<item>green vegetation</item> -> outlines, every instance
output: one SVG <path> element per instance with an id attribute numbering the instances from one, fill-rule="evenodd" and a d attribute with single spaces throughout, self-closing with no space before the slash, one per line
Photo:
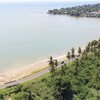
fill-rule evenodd
<path id="1" fill-rule="evenodd" d="M 98 17 L 99 19 L 100 15 L 100 4 L 95 4 L 91 5 L 87 5 L 72 7 L 66 8 L 56 9 L 50 10 L 49 9 L 48 14 L 52 14 L 57 15 L 55 14 L 63 15 L 67 15 L 79 17 Z"/>
<path id="2" fill-rule="evenodd" d="M 49 73 L 34 80 L 29 81 L 22 84 L 1 90 L 0 91 L 0 100 L 8 100 L 9 98 L 12 100 L 100 100 L 100 38 L 99 40 L 95 40 L 91 42 L 90 41 L 83 52 L 79 46 L 79 48 L 78 52 L 80 57 L 76 57 L 74 48 L 71 49 L 71 54 L 69 51 L 66 57 L 70 60 L 69 61 L 73 59 L 69 64 L 66 64 L 66 62 L 64 62 L 60 64 L 57 60 L 53 60 L 53 58 L 51 55 L 49 62 L 50 69 L 50 73 Z M 62 66 L 60 67 L 57 70 L 57 66 Z"/>

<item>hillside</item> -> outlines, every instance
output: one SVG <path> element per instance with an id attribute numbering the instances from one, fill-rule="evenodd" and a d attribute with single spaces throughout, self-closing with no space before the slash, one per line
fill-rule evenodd
<path id="1" fill-rule="evenodd" d="M 99 18 L 100 16 L 100 4 L 94 4 L 90 5 L 86 5 L 73 7 L 72 7 L 57 9 L 50 10 L 49 9 L 48 14 L 50 14 L 57 15 L 55 14 L 63 15 L 67 15 L 79 17 L 95 17 Z"/>
<path id="2" fill-rule="evenodd" d="M 58 60 L 53 60 L 52 55 L 50 58 L 49 63 L 50 69 L 51 67 L 50 73 L 49 73 L 34 80 L 29 81 L 19 85 L 0 90 L 0 100 L 9 100 L 10 97 L 10 100 L 100 100 L 100 39 L 98 40 L 93 40 L 91 43 L 90 41 L 83 52 L 79 46 L 78 53 L 79 53 L 78 57 L 75 58 L 75 51 L 73 47 L 71 50 L 72 51 L 67 53 L 67 57 L 69 60 L 69 64 L 67 64 L 63 62 L 61 62 L 61 67 L 58 69 L 55 68 L 60 64 L 56 61 Z M 76 59 L 72 61 L 71 59 Z"/>

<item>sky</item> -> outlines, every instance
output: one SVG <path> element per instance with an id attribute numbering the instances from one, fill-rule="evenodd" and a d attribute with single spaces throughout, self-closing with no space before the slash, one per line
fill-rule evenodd
<path id="1" fill-rule="evenodd" d="M 99 3 L 100 0 L 0 0 L 0 2 L 37 2 L 41 1 L 39 2 L 47 1 L 56 2 L 60 2 L 64 1 L 66 2 L 77 1 L 75 2 L 79 1 L 83 1 L 82 2 L 86 1 L 90 1 L 90 2 L 94 1 L 98 1 Z"/>

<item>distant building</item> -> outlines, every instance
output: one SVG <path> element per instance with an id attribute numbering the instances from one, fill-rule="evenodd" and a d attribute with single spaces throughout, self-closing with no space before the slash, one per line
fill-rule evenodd
<path id="1" fill-rule="evenodd" d="M 100 10 L 99 11 L 98 9 L 97 14 L 100 14 Z"/>

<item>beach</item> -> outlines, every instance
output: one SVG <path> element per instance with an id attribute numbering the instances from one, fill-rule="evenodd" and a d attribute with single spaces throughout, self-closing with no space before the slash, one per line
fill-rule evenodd
<path id="1" fill-rule="evenodd" d="M 15 81 L 19 79 L 23 78 L 27 76 L 35 73 L 44 69 L 48 67 L 48 63 L 49 59 L 44 59 L 46 60 L 37 61 L 37 62 L 24 67 L 20 68 L 7 71 L 1 72 L 0 75 L 0 85 L 2 85 L 8 82 Z M 66 59 L 66 55 L 62 54 L 64 55 L 62 55 L 58 57 L 53 58 L 59 60 L 57 61 L 62 61 Z"/>
<path id="2" fill-rule="evenodd" d="M 9 82 L 18 80 L 25 77 L 38 72 L 48 67 L 48 63 L 49 59 L 43 59 L 45 60 L 38 61 L 34 63 L 27 66 L 16 69 L 11 70 L 0 73 L 0 85 L 2 85 Z M 59 62 L 63 61 L 67 60 L 65 61 L 69 60 L 66 58 L 66 54 L 62 54 L 62 55 L 54 57 L 53 58 L 53 59 L 57 59 L 58 61 Z M 79 55 L 78 54 L 77 50 L 79 49 L 75 49 L 75 55 Z M 81 49 L 82 49 L 82 52 L 85 48 L 85 47 L 84 45 Z"/>
<path id="3" fill-rule="evenodd" d="M 73 47 L 76 48 L 83 45 L 88 43 L 88 42 L 97 38 L 100 37 L 100 20 L 96 18 L 78 18 L 67 16 L 52 16 L 46 13 L 49 9 L 58 8 L 69 6 L 73 6 L 74 5 L 69 3 L 67 4 L 63 3 L 61 4 L 56 2 L 54 5 L 46 3 L 38 3 L 37 7 L 35 3 L 31 3 L 23 5 L 24 4 L 4 4 L 1 6 L 0 15 L 1 13 L 0 20 L 0 70 L 0 85 L 2 85 L 7 82 L 17 80 L 24 77 L 37 72 L 41 70 L 46 68 L 48 66 L 48 62 L 49 56 L 52 56 L 60 60 L 66 59 L 65 55 L 69 49 Z M 74 4 L 77 5 L 79 4 Z M 54 56 L 57 55 L 59 56 Z"/>

